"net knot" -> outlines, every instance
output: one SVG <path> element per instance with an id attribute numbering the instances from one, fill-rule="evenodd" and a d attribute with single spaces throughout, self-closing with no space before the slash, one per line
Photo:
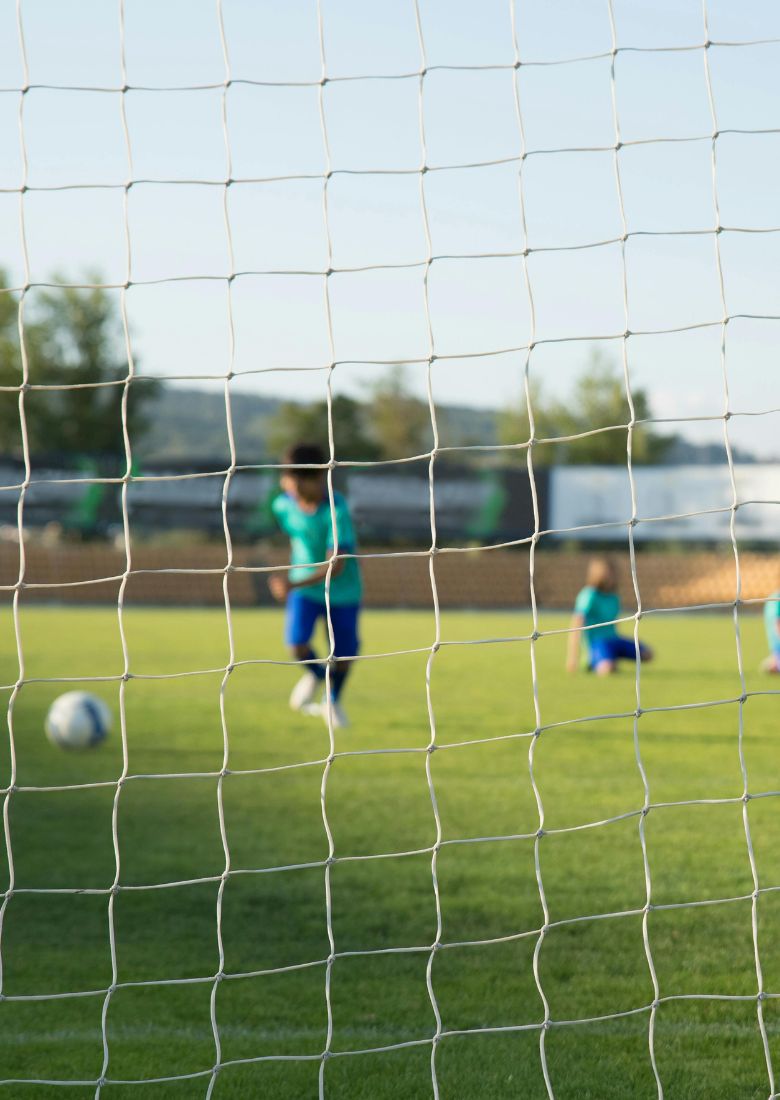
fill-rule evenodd
<path id="1" fill-rule="evenodd" d="M 741 798 L 742 804 L 746 804 L 750 801 L 752 796 L 747 792 L 745 792 Z"/>
<path id="2" fill-rule="evenodd" d="M 537 839 L 541 839 L 545 834 L 545 830 L 541 827 L 536 831 L 535 835 Z"/>

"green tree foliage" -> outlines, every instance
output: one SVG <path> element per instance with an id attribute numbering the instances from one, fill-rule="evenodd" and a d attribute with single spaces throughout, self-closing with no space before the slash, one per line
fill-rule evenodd
<path id="1" fill-rule="evenodd" d="M 621 426 L 630 422 L 630 412 L 622 372 L 595 352 L 566 401 L 548 400 L 539 386 L 531 387 L 536 439 L 548 439 L 582 435 L 587 432 L 597 433 L 552 445 L 540 445 L 534 449 L 534 463 L 541 465 L 556 463 L 613 465 L 626 463 L 627 429 Z M 649 425 L 641 424 L 634 428 L 632 444 L 632 461 L 638 463 L 660 462 L 674 437 L 657 434 Z M 505 444 L 526 442 L 530 436 L 528 409 L 501 412 L 499 422 L 499 439 Z M 631 387 L 636 421 L 645 420 L 652 415 L 647 394 L 642 388 Z"/>
<path id="2" fill-rule="evenodd" d="M 332 403 L 332 413 L 336 458 L 340 460 L 373 461 L 380 459 L 395 459 L 425 452 L 430 449 L 432 440 L 430 417 L 427 403 L 410 392 L 402 366 L 396 366 L 368 389 L 366 402 L 361 402 L 345 395 L 334 396 Z M 328 450 L 328 409 L 325 400 L 307 404 L 286 402 L 272 419 L 267 435 L 267 448 L 272 456 L 278 456 L 295 441 L 315 441 Z"/>
<path id="3" fill-rule="evenodd" d="M 124 454 L 121 411 L 127 367 L 118 307 L 107 291 L 99 288 L 56 287 L 30 295 L 24 305 L 24 346 L 27 356 L 30 385 L 53 388 L 28 390 L 24 398 L 24 409 L 30 452 L 120 456 Z M 18 296 L 8 291 L 7 277 L 0 271 L 0 386 L 19 387 L 22 381 L 22 359 L 18 327 Z M 0 391 L 0 453 L 19 454 L 22 449 L 18 392 Z M 128 398 L 127 421 L 131 442 L 140 438 L 148 426 L 145 409 L 158 391 L 159 383 L 144 379 L 131 385 Z M 100 278 L 91 275 L 90 281 L 98 283 Z"/>
<path id="4" fill-rule="evenodd" d="M 328 417 L 328 406 L 326 400 L 307 404 L 285 402 L 272 419 L 268 429 L 267 448 L 269 456 L 278 459 L 288 447 L 297 442 L 319 443 L 329 454 Z M 365 427 L 365 410 L 359 402 L 345 395 L 337 395 L 332 398 L 332 416 L 336 458 L 345 461 L 372 461 L 379 457 L 379 449 Z"/>
<path id="5" fill-rule="evenodd" d="M 433 444 L 431 420 L 428 404 L 410 391 L 404 369 L 401 365 L 396 365 L 370 388 L 367 409 L 371 430 L 383 458 L 395 459 L 428 452 Z"/>

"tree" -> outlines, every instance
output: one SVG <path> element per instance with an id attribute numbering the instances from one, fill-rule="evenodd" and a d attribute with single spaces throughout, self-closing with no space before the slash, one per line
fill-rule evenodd
<path id="1" fill-rule="evenodd" d="M 80 288 L 61 286 L 41 292 L 24 304 L 24 339 L 30 385 L 52 387 L 27 391 L 24 401 L 24 412 L 31 453 L 60 453 L 114 457 L 124 455 L 122 424 L 123 383 L 128 373 L 118 309 L 108 292 L 100 287 Z M 18 297 L 9 291 L 6 275 L 0 271 L 0 386 L 17 387 L 22 383 L 22 359 L 18 329 Z M 0 451 L 7 454 L 22 452 L 18 391 L 0 391 Z M 148 427 L 144 409 L 158 391 L 159 383 L 146 380 L 130 385 L 127 408 L 127 424 L 131 442 L 140 438 Z M 90 281 L 99 283 L 99 276 L 92 274 Z"/>
<path id="2" fill-rule="evenodd" d="M 329 454 L 328 415 L 328 405 L 326 400 L 307 404 L 286 401 L 270 421 L 266 443 L 269 455 L 277 459 L 294 443 L 303 441 L 320 444 Z M 372 461 L 379 457 L 379 449 L 365 427 L 365 411 L 360 403 L 345 395 L 337 395 L 332 398 L 332 419 L 336 459 L 344 461 Z"/>
<path id="3" fill-rule="evenodd" d="M 527 402 L 524 395 L 519 409 L 510 407 L 500 410 L 498 414 L 498 442 L 503 445 L 511 445 L 528 443 L 531 433 Z M 531 382 L 530 387 L 530 401 L 534 416 L 534 430 L 535 438 L 548 438 L 561 434 L 553 417 L 551 408 L 546 402 L 541 386 Z M 551 465 L 554 456 L 547 447 L 535 448 L 533 460 L 536 465 Z"/>
<path id="4" fill-rule="evenodd" d="M 556 438 L 581 435 L 587 432 L 597 433 L 550 446 L 534 448 L 534 462 L 540 465 L 552 463 L 616 465 L 627 463 L 626 425 L 630 419 L 630 411 L 623 377 L 616 367 L 595 352 L 578 380 L 568 401 L 547 401 L 539 387 L 534 387 L 530 393 L 534 412 L 536 438 Z M 659 462 L 673 441 L 673 437 L 660 435 L 645 423 L 634 427 L 632 442 L 632 461 L 639 464 Z M 525 442 L 529 437 L 527 410 L 519 412 L 512 411 L 502 414 L 499 426 L 501 442 Z M 650 402 L 644 389 L 631 387 L 635 419 L 640 422 L 651 417 Z"/>
<path id="5" fill-rule="evenodd" d="M 397 363 L 384 376 L 370 387 L 367 408 L 371 430 L 383 458 L 396 459 L 427 452 L 431 449 L 433 442 L 431 419 L 428 404 L 409 391 L 404 368 Z"/>

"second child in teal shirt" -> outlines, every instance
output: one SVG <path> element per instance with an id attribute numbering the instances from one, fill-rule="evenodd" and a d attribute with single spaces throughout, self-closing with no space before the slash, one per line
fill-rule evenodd
<path id="1" fill-rule="evenodd" d="M 587 668 L 601 675 L 607 675 L 615 671 L 620 660 L 636 660 L 636 648 L 634 639 L 622 636 L 617 632 L 616 621 L 620 616 L 620 600 L 617 590 L 617 576 L 612 562 L 606 558 L 593 558 L 589 564 L 586 585 L 576 597 L 569 641 L 567 667 L 570 672 L 577 669 L 581 637 L 584 634 L 588 653 Z M 642 662 L 651 661 L 653 654 L 649 647 L 640 642 L 638 652 Z"/>

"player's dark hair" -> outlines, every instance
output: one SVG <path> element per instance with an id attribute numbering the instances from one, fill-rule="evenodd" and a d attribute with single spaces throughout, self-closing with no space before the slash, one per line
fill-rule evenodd
<path id="1" fill-rule="evenodd" d="M 309 467 L 324 466 L 327 461 L 324 450 L 318 443 L 297 443 L 288 448 L 283 457 L 283 463 L 287 468 L 286 472 L 297 478 L 316 478 L 321 476 L 323 471 Z"/>

